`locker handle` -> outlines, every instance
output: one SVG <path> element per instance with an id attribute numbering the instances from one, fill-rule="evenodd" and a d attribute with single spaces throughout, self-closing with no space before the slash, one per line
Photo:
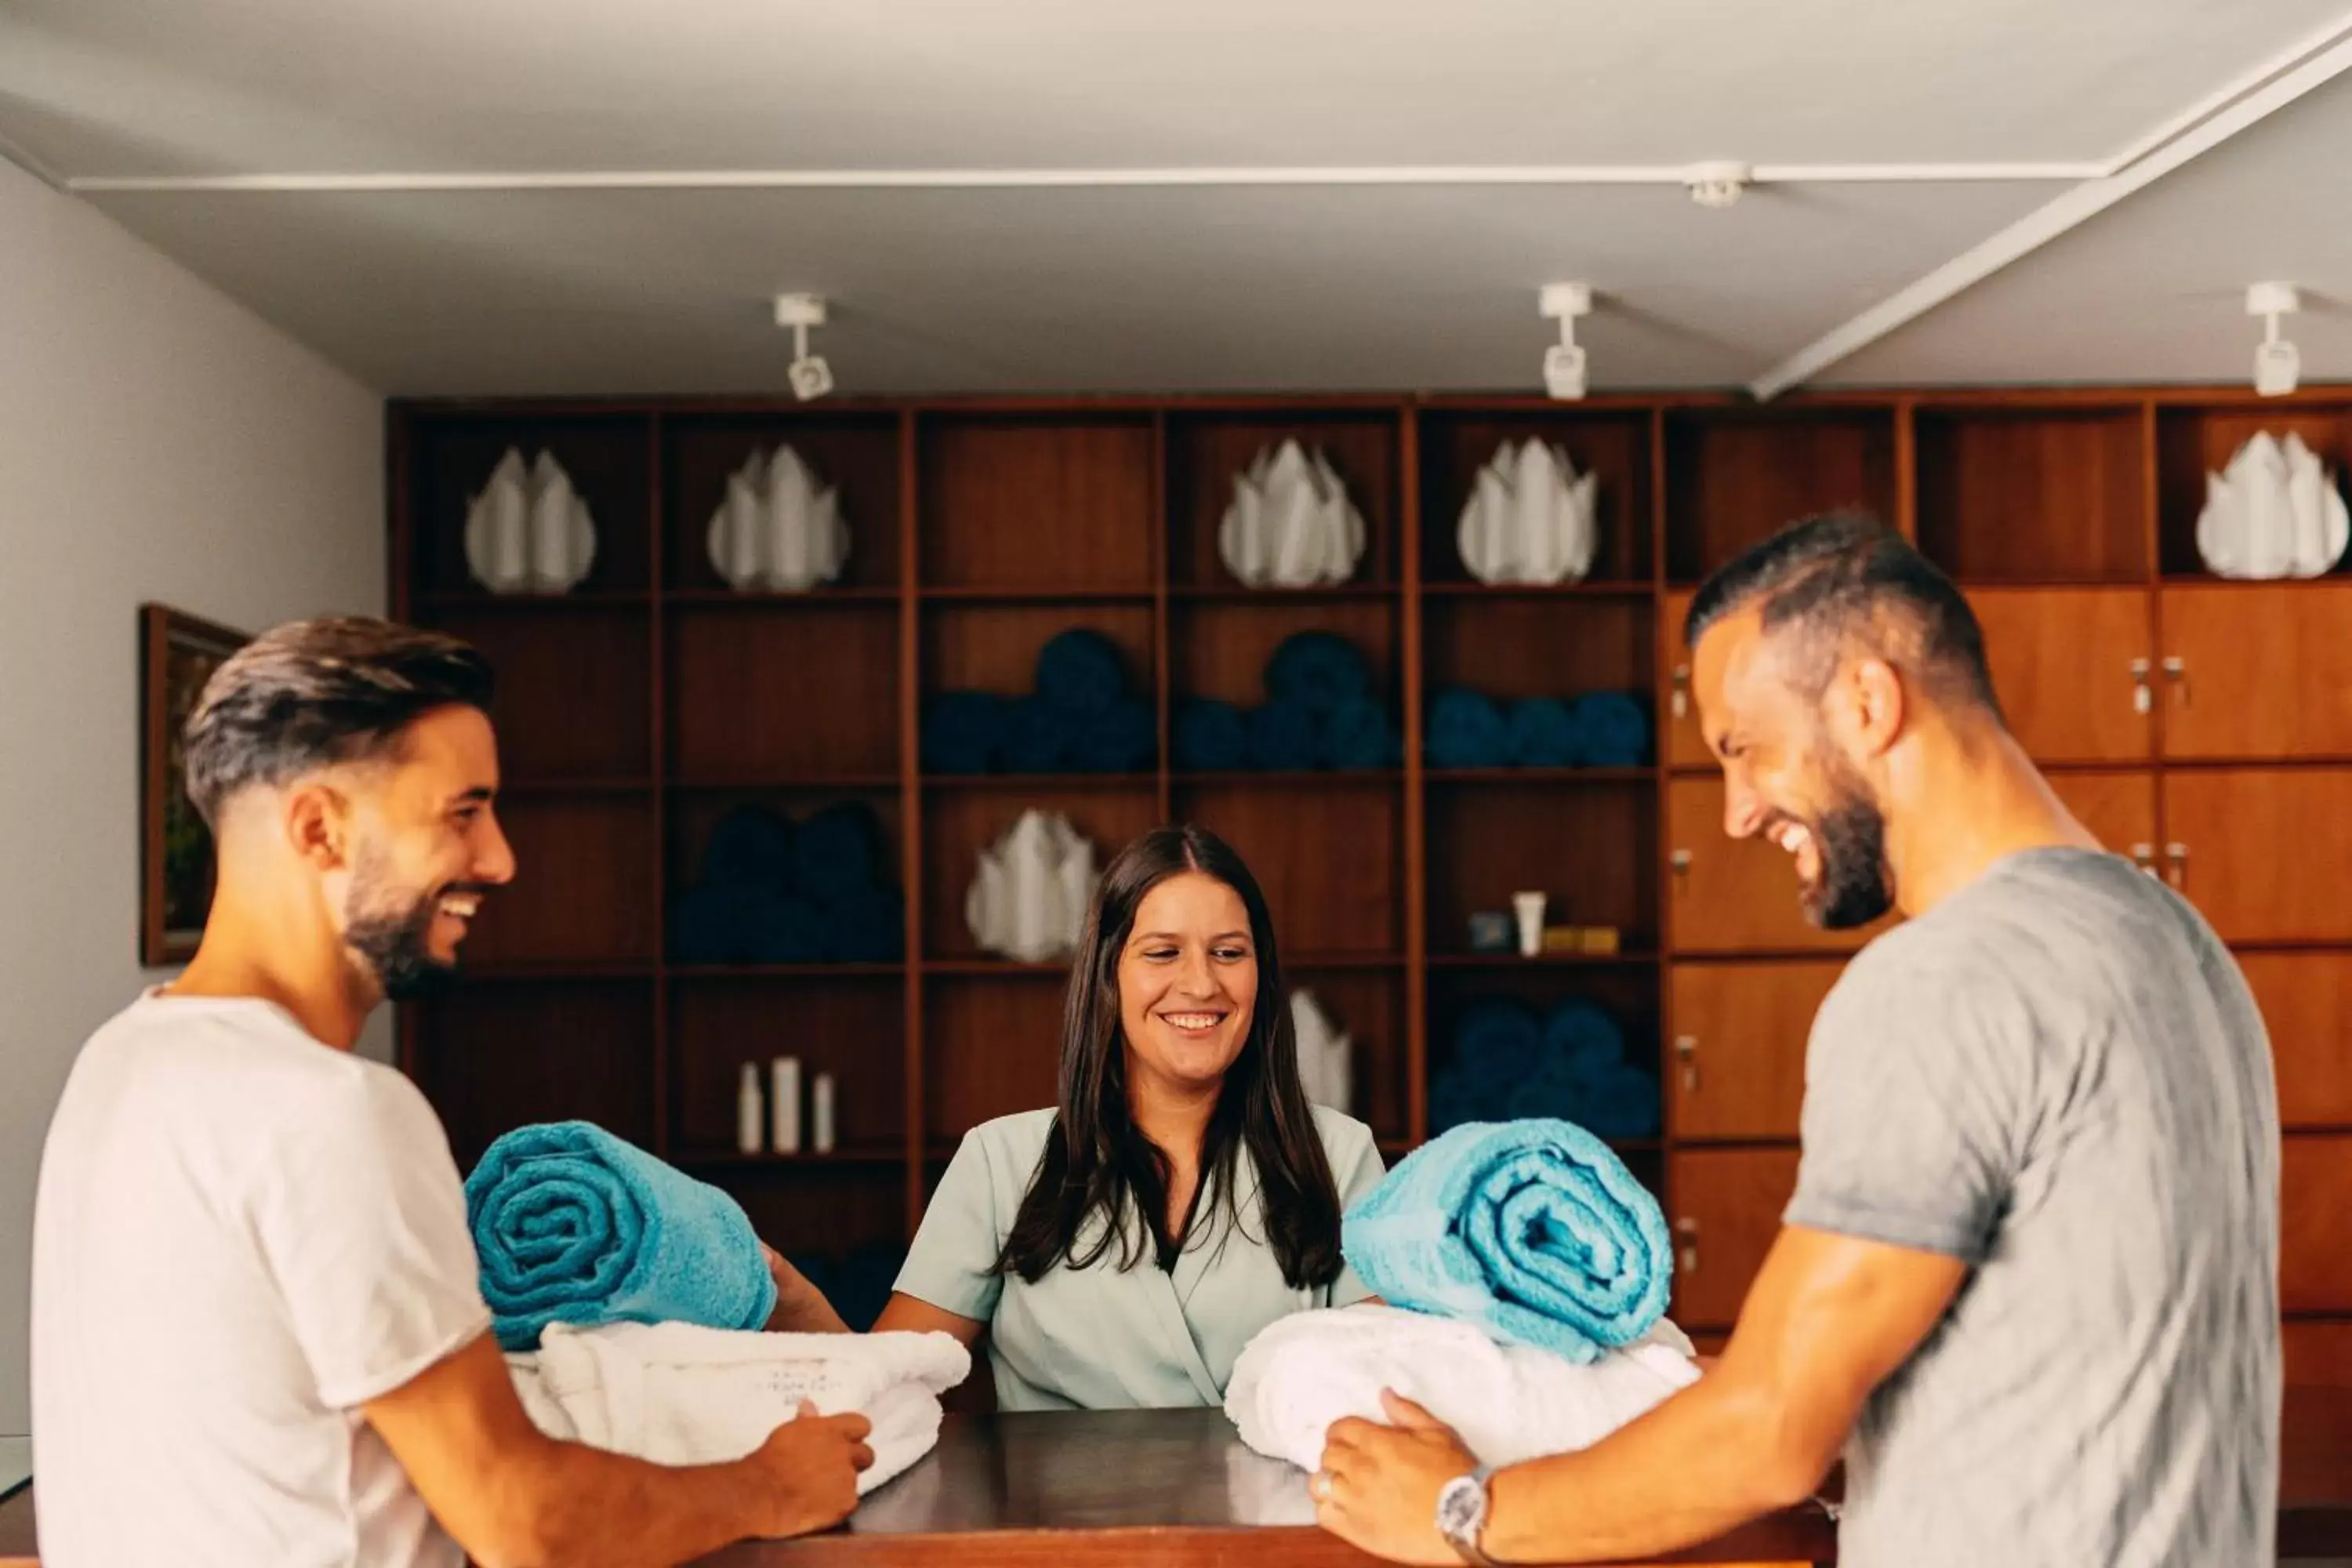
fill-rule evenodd
<path id="1" fill-rule="evenodd" d="M 1682 1087 L 1685 1092 L 1696 1092 L 1699 1086 L 1699 1078 L 1696 1057 L 1697 1043 L 1696 1037 L 1688 1035 L 1677 1035 L 1674 1042 L 1675 1054 L 1681 1066 Z"/>
<path id="2" fill-rule="evenodd" d="M 2169 865 L 2165 878 L 2175 889 L 2185 893 L 2186 871 L 2189 849 L 2184 842 L 2173 841 L 2165 846 L 2165 854 Z"/>
<path id="3" fill-rule="evenodd" d="M 2134 684 L 2133 703 L 2135 712 L 2144 716 L 2152 712 L 2153 700 L 2149 680 L 2151 666 L 2147 658 L 2135 658 L 2130 660 L 2129 668 Z"/>
<path id="4" fill-rule="evenodd" d="M 2161 667 L 2164 674 L 2179 691 L 2180 707 L 2190 706 L 2191 695 L 2186 671 L 2185 659 L 2179 656 L 2168 656 L 2163 658 Z"/>
<path id="5" fill-rule="evenodd" d="M 1689 871 L 1693 858 L 1692 852 L 1684 848 L 1676 848 L 1671 851 L 1669 858 L 1672 870 L 1677 878 L 1685 877 Z"/>
<path id="6" fill-rule="evenodd" d="M 1696 1274 L 1700 1267 L 1697 1245 L 1698 1226 L 1696 1220 L 1683 1215 L 1675 1220 L 1674 1229 L 1681 1243 L 1677 1266 L 1679 1273 L 1685 1276 Z"/>
<path id="7" fill-rule="evenodd" d="M 2152 877 L 2159 874 L 2155 865 L 2155 846 L 2147 842 L 2137 842 L 2130 846 L 2130 857 L 2140 870 Z"/>
<path id="8" fill-rule="evenodd" d="M 1671 687 L 1670 710 L 1673 718 L 1678 721 L 1687 717 L 1689 705 L 1688 691 L 1691 667 L 1686 663 L 1675 665 L 1671 674 Z"/>

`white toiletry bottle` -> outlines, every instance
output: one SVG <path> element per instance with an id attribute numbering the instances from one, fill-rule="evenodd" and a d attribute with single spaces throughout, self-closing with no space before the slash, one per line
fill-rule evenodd
<path id="1" fill-rule="evenodd" d="M 780 1055 L 772 1061 L 770 1103 L 773 1152 L 792 1155 L 800 1152 L 802 1138 L 801 1113 L 801 1068 L 797 1058 Z"/>
<path id="2" fill-rule="evenodd" d="M 835 1145 L 835 1088 L 833 1075 L 820 1072 L 813 1078 L 811 1102 L 814 1149 L 817 1153 L 832 1152 Z"/>
<path id="3" fill-rule="evenodd" d="M 738 1146 L 740 1153 L 756 1154 L 762 1151 L 764 1129 L 759 1071 L 756 1063 L 745 1062 L 740 1068 L 739 1089 L 738 1119 Z"/>

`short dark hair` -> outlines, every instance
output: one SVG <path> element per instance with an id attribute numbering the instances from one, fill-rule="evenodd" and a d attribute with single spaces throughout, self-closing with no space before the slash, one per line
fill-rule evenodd
<path id="1" fill-rule="evenodd" d="M 379 757 L 396 751 L 404 730 L 421 714 L 444 707 L 461 704 L 488 711 L 496 685 L 491 668 L 479 653 L 457 638 L 367 617 L 325 617 L 281 625 L 239 648 L 212 675 L 185 722 L 183 737 L 187 795 L 206 823 L 216 828 L 220 806 L 236 793 L 254 784 L 279 785 L 320 767 Z"/>
<path id="2" fill-rule="evenodd" d="M 1914 671 L 1946 695 L 1985 707 L 1998 721 L 2002 716 L 1985 657 L 1981 628 L 1964 595 L 1944 573 L 1901 536 L 1865 512 L 1843 510 L 1803 519 L 1744 551 L 1709 575 L 1691 600 L 1684 626 L 1685 646 L 1694 646 L 1711 623 L 1758 600 L 1766 630 L 1795 626 L 1811 643 L 1803 678 L 1812 696 L 1826 689 L 1842 651 L 1858 643 Z"/>

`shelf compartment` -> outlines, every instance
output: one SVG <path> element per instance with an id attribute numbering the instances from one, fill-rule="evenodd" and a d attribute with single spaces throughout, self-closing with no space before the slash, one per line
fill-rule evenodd
<path id="1" fill-rule="evenodd" d="M 1667 414 L 1667 563 L 1671 581 L 1694 584 L 1748 548 L 1807 515 L 1857 507 L 1892 526 L 1895 517 L 1895 414 L 1890 408 L 1769 413 L 1685 410 Z"/>
<path id="2" fill-rule="evenodd" d="M 1143 785 L 1123 789 L 1043 788 L 1015 784 L 998 788 L 975 787 L 943 793 L 927 801 L 922 823 L 924 893 L 923 931 L 927 969 L 940 961 L 987 960 L 965 923 L 966 898 L 982 849 L 992 846 L 1029 808 L 1065 815 L 1077 832 L 1095 845 L 1097 868 L 1105 867 L 1126 845 L 1158 821 L 1156 788 Z"/>
<path id="3" fill-rule="evenodd" d="M 1217 698 L 1250 710 L 1268 701 L 1265 672 L 1273 654 L 1288 637 L 1308 631 L 1330 633 L 1345 639 L 1362 655 L 1371 681 L 1371 695 L 1387 708 L 1401 732 L 1400 605 L 1389 601 L 1341 600 L 1289 602 L 1191 601 L 1171 609 L 1171 687 L 1177 698 Z"/>
<path id="4" fill-rule="evenodd" d="M 938 976 L 926 979 L 925 1123 L 930 1142 L 950 1149 L 971 1128 L 995 1117 L 1053 1105 L 1056 1100 L 1064 993 L 1061 984 L 998 985 L 977 976 Z"/>
<path id="5" fill-rule="evenodd" d="M 2157 419 L 2159 563 L 2165 577 L 2216 584 L 2225 581 L 2209 572 L 2197 545 L 2196 528 L 2206 500 L 2209 473 L 2221 473 L 2247 439 L 2265 430 L 2280 440 L 2293 433 L 2333 475 L 2340 494 L 2352 462 L 2352 404 L 2301 403 L 2284 405 L 2175 406 L 2159 408 Z M 2352 573 L 2352 550 L 2325 577 L 2289 583 L 2339 583 Z"/>
<path id="6" fill-rule="evenodd" d="M 1967 584 L 2142 584 L 2149 574 L 2143 423 L 2138 406 L 2106 409 L 2011 411 L 1995 409 L 1922 410 L 1916 415 L 1917 531 L 1921 550 L 1956 579 Z"/>
<path id="7" fill-rule="evenodd" d="M 667 582 L 677 589 L 675 598 L 704 602 L 801 600 L 853 594 L 895 595 L 900 574 L 900 420 L 896 414 L 814 412 L 791 416 L 722 414 L 677 415 L 666 418 L 663 471 L 666 489 Z M 763 458 L 788 444 L 812 470 L 819 485 L 833 488 L 852 541 L 838 584 L 814 588 L 805 595 L 741 596 L 728 586 L 711 563 L 708 541 L 712 519 L 727 496 L 729 479 L 756 453 Z"/>
<path id="8" fill-rule="evenodd" d="M 607 981 L 458 989 L 414 1005 L 419 1012 L 414 1076 L 443 1120 L 458 1168 L 470 1169 L 495 1138 L 526 1124 L 576 1119 L 589 1121 L 644 1148 L 655 1148 L 654 988 L 648 981 Z"/>
<path id="9" fill-rule="evenodd" d="M 1154 434 L 1150 417 L 1109 416 L 1044 424 L 1035 419 L 956 415 L 927 416 L 919 423 L 920 581 L 927 588 L 1150 593 L 1154 581 Z"/>
<path id="10" fill-rule="evenodd" d="M 1261 885 L 1283 945 L 1335 958 L 1357 955 L 1381 959 L 1403 948 L 1403 802 L 1392 785 L 1351 783 L 1345 774 L 1334 774 L 1323 788 L 1265 791 L 1244 784 L 1190 785 L 1177 793 L 1175 817 L 1213 831 L 1239 854 Z"/>
<path id="11" fill-rule="evenodd" d="M 435 617 L 437 628 L 468 642 L 490 663 L 498 681 L 491 710 L 502 769 L 519 775 L 623 775 L 649 778 L 654 767 L 651 749 L 650 615 L 642 610 L 582 605 L 578 613 L 557 618 L 527 618 L 453 609 Z"/>
<path id="12" fill-rule="evenodd" d="M 901 1145 L 905 1128 L 904 1077 L 905 996 L 896 972 L 875 977 L 819 977 L 782 984 L 765 978 L 674 977 L 670 993 L 671 1144 L 685 1150 L 731 1151 L 735 1141 L 740 1068 L 747 1061 L 757 1065 L 765 1115 L 772 1058 L 793 1055 L 801 1060 L 803 1148 L 812 1132 L 807 1099 L 816 1073 L 830 1072 L 835 1082 L 835 1127 L 838 1144 L 848 1149 Z M 799 1157 L 772 1156 L 781 1163 Z"/>
<path id="13" fill-rule="evenodd" d="M 1245 412 L 1176 413 L 1168 418 L 1166 462 L 1168 489 L 1169 579 L 1172 589 L 1225 591 L 1257 595 L 1234 577 L 1219 554 L 1219 531 L 1234 492 L 1234 480 L 1265 450 L 1294 438 L 1311 455 L 1319 449 L 1341 480 L 1365 524 L 1365 547 L 1349 583 L 1355 588 L 1395 584 L 1399 577 L 1400 423 L 1394 410 L 1376 409 L 1257 414 Z"/>
<path id="14" fill-rule="evenodd" d="M 550 961 L 587 965 L 618 963 L 651 963 L 658 950 L 658 900 L 654 884 L 655 816 L 646 798 L 585 795 L 570 797 L 533 796 L 501 802 L 499 816 L 518 867 L 513 883 L 489 890 L 464 950 L 466 961 L 494 971 L 503 965 Z"/>
<path id="15" fill-rule="evenodd" d="M 642 596 L 650 587 L 652 421 L 644 416 L 567 414 L 500 416 L 467 414 L 416 416 L 409 426 L 412 584 L 421 595 L 466 595 L 477 589 L 465 555 L 465 533 L 471 500 L 483 489 L 505 450 L 513 447 L 530 467 L 543 448 L 553 456 L 589 510 L 595 535 L 595 560 L 574 596 L 618 591 Z M 501 604 L 564 603 L 555 596 L 494 596 L 482 595 Z"/>
<path id="16" fill-rule="evenodd" d="M 1550 595 L 1601 592 L 1648 594 L 1653 573 L 1654 506 L 1649 413 L 1640 410 L 1598 414 L 1535 414 L 1433 411 L 1422 415 L 1422 568 L 1425 592 Z M 1459 521 L 1482 470 L 1507 439 L 1515 445 L 1531 439 L 1563 447 L 1579 473 L 1596 473 L 1597 546 L 1587 581 L 1580 585 L 1490 587 L 1473 580 L 1460 556 Z"/>
<path id="17" fill-rule="evenodd" d="M 688 777 L 736 774 L 896 776 L 898 764 L 898 617 L 893 605 L 811 601 L 767 611 L 683 609 L 668 617 L 668 760 L 671 772 Z"/>
<path id="18" fill-rule="evenodd" d="M 1469 916 L 1479 910 L 1509 912 L 1514 891 L 1537 889 L 1548 893 L 1547 924 L 1616 927 L 1629 953 L 1655 948 L 1658 942 L 1658 831 L 1655 791 L 1646 783 L 1580 790 L 1564 802 L 1557 786 L 1536 784 L 1442 791 L 1430 796 L 1427 808 L 1428 932 L 1433 950 L 1449 956 L 1467 946 Z M 1581 955 L 1557 955 L 1591 963 L 1611 962 Z M 1513 955 L 1516 963 L 1538 963 Z"/>

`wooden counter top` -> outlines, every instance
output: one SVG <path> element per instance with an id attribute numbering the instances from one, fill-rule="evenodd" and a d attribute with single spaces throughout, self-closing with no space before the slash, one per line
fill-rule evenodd
<path id="1" fill-rule="evenodd" d="M 1313 1527 L 1301 1473 L 1246 1450 L 1219 1410 L 1192 1410 L 950 1416 L 934 1453 L 867 1499 L 845 1529 L 801 1541 L 739 1543 L 705 1560 L 705 1568 L 823 1568 L 842 1564 L 952 1564 L 954 1568 L 1009 1568 L 1010 1564 L 1049 1563 L 1057 1568 L 1191 1568 L 1202 1564 L 1281 1563 L 1286 1568 L 1353 1568 L 1374 1562 Z M 2290 1390 L 2284 1409 L 2280 1542 L 2281 1557 L 2352 1556 L 2352 1390 Z M 1663 1561 L 1715 1563 L 1819 1564 L 1834 1561 L 1834 1525 L 1816 1508 L 1765 1518 L 1710 1544 Z M 0 1504 L 0 1568 L 33 1563 L 33 1502 L 30 1489 Z"/>

